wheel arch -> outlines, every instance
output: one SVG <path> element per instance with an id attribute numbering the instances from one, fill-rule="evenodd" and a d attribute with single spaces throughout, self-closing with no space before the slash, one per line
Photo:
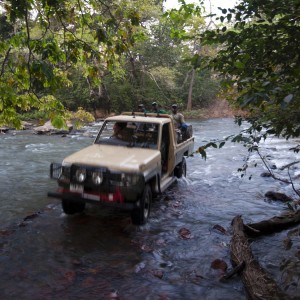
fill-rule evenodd
<path id="1" fill-rule="evenodd" d="M 151 189 L 152 195 L 154 195 L 154 196 L 160 193 L 161 193 L 160 186 L 160 176 L 159 174 L 155 174 L 155 176 L 151 177 L 146 183 L 145 181 L 145 185 L 148 184 L 149 184 L 149 185 Z"/>

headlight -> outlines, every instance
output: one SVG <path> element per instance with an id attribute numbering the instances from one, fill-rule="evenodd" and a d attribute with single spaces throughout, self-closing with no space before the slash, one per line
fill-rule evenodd
<path id="1" fill-rule="evenodd" d="M 124 186 L 128 186 L 135 185 L 139 182 L 140 176 L 138 175 L 132 174 L 128 174 L 122 173 L 121 176 L 121 185 Z"/>
<path id="2" fill-rule="evenodd" d="M 100 185 L 102 183 L 103 179 L 103 173 L 99 172 L 93 172 L 92 175 L 92 180 L 95 185 Z"/>
<path id="3" fill-rule="evenodd" d="M 76 171 L 75 176 L 77 181 L 81 183 L 85 181 L 86 177 L 86 170 L 84 169 L 79 169 L 77 170 Z"/>

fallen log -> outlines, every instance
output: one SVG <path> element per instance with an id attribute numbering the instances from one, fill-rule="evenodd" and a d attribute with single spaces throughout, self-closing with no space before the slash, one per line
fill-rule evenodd
<path id="1" fill-rule="evenodd" d="M 276 216 L 268 220 L 266 220 L 256 223 L 252 223 L 244 225 L 244 229 L 245 233 L 249 236 L 254 237 L 262 235 L 274 233 L 294 226 L 298 224 L 300 224 L 300 209 L 299 211 L 280 216 Z"/>
<path id="2" fill-rule="evenodd" d="M 281 201 L 285 203 L 288 202 L 292 202 L 293 200 L 292 198 L 288 196 L 283 193 L 276 192 L 272 191 L 269 191 L 265 193 L 265 196 L 270 199 L 273 200 L 277 200 Z"/>
<path id="3" fill-rule="evenodd" d="M 271 277 L 259 264 L 255 259 L 252 253 L 252 251 L 248 242 L 248 238 L 245 234 L 244 229 L 245 227 L 242 220 L 241 216 L 237 216 L 232 220 L 233 235 L 230 246 L 232 263 L 237 266 L 244 262 L 244 267 L 240 272 L 242 280 L 244 284 L 248 299 L 253 300 L 269 300 L 267 299 L 273 300 L 292 299 L 282 292 L 282 291 L 277 285 L 275 281 Z"/>

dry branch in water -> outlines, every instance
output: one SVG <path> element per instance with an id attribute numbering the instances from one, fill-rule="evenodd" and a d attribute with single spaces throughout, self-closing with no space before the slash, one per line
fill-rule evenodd
<path id="1" fill-rule="evenodd" d="M 261 221 L 261 222 L 244 225 L 244 230 L 247 235 L 252 236 L 256 236 L 274 233 L 291 227 L 296 225 L 300 223 L 300 209 L 299 211 L 280 216 L 276 216 L 268 220 Z"/>
<path id="2" fill-rule="evenodd" d="M 240 274 L 246 290 L 248 299 L 255 300 L 262 300 L 260 299 L 269 300 L 267 299 L 274 300 L 291 299 L 287 295 L 283 293 L 276 283 L 271 277 L 259 264 L 255 259 L 253 255 L 249 244 L 248 239 L 244 231 L 245 226 L 244 225 L 241 216 L 236 216 L 232 222 L 233 232 L 233 236 L 231 242 L 230 248 L 231 252 L 231 259 L 234 265 L 241 265 L 244 261 L 245 265 Z"/>

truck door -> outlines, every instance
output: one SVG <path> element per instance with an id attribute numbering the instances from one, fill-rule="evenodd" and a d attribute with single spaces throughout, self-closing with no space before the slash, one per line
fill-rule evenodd
<path id="1" fill-rule="evenodd" d="M 168 124 L 164 124 L 162 129 L 162 133 L 161 150 L 160 148 L 161 154 L 161 159 L 162 175 L 166 174 L 168 170 L 168 156 L 170 144 L 170 136 Z"/>

